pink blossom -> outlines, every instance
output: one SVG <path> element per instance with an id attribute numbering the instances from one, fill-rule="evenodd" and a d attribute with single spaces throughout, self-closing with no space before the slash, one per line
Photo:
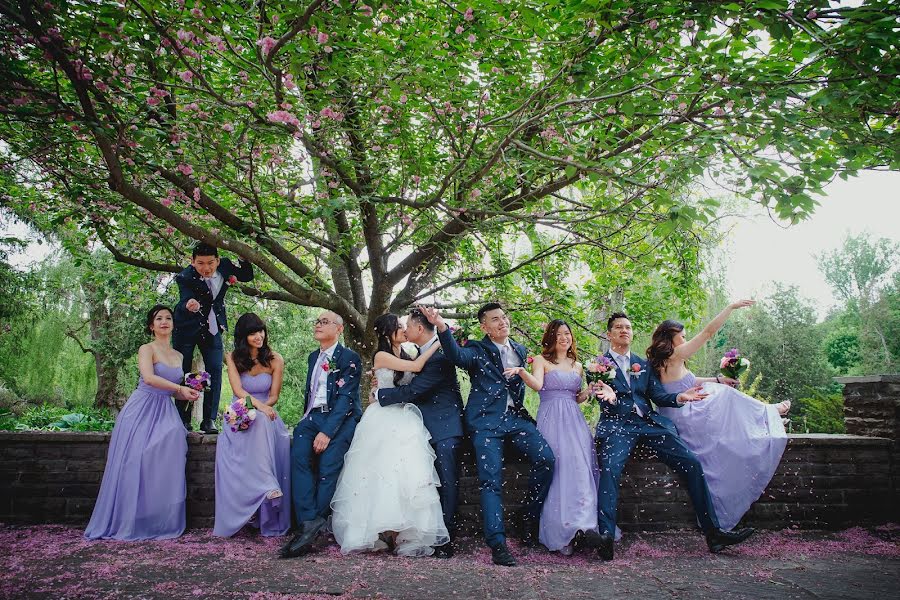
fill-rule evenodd
<path id="1" fill-rule="evenodd" d="M 171 206 L 172 202 L 172 200 L 168 198 L 164 198 L 160 200 L 162 204 L 167 207 Z"/>
<path id="2" fill-rule="evenodd" d="M 234 131 L 234 126 L 230 123 L 226 123 L 222 125 L 222 129 L 225 131 L 230 133 Z"/>
<path id="3" fill-rule="evenodd" d="M 160 102 L 159 98 L 154 97 L 150 97 L 146 100 L 147 104 L 151 106 L 155 106 L 159 104 Z"/>
<path id="4" fill-rule="evenodd" d="M 652 30 L 656 30 L 658 27 L 658 21 L 655 19 L 653 19 L 648 22 L 648 27 Z"/>
<path id="5" fill-rule="evenodd" d="M 333 48 L 330 46 L 325 46 L 323 49 L 323 51 L 327 54 L 329 54 L 333 52 Z"/>
<path id="6" fill-rule="evenodd" d="M 279 110 L 267 114 L 267 117 L 270 122 L 277 123 L 283 123 L 299 127 L 300 123 L 299 119 L 291 113 L 283 110 Z"/>
<path id="7" fill-rule="evenodd" d="M 692 19 L 686 19 L 684 22 L 683 27 L 686 29 L 692 29 L 695 25 L 695 21 Z"/>
<path id="8" fill-rule="evenodd" d="M 271 36 L 267 36 L 257 41 L 257 45 L 262 49 L 263 56 L 267 56 L 273 49 L 277 42 Z"/>
<path id="9" fill-rule="evenodd" d="M 181 80 L 187 83 L 191 83 L 193 77 L 193 73 L 189 70 L 185 70 L 181 72 L 180 71 L 179 76 Z"/>
<path id="10" fill-rule="evenodd" d="M 687 110 L 687 105 L 685 102 L 681 102 L 680 104 L 679 102 L 678 109 L 679 111 L 684 112 Z"/>
<path id="11" fill-rule="evenodd" d="M 192 194 L 193 198 L 195 202 L 200 202 L 201 195 L 201 191 L 199 187 L 195 187 Z"/>
<path id="12" fill-rule="evenodd" d="M 180 172 L 185 176 L 189 176 L 194 172 L 191 166 L 184 163 L 180 163 L 175 169 Z"/>
<path id="13" fill-rule="evenodd" d="M 404 214 L 400 218 L 403 223 L 407 226 L 411 226 L 413 223 L 412 219 L 409 216 Z"/>
<path id="14" fill-rule="evenodd" d="M 401 105 L 405 105 L 407 103 L 408 99 L 406 94 L 402 94 L 399 98 L 398 100 Z"/>
<path id="15" fill-rule="evenodd" d="M 369 6 L 364 4 L 359 7 L 359 11 L 363 16 L 370 17 L 373 15 L 373 9 Z"/>
<path id="16" fill-rule="evenodd" d="M 418 175 L 413 175 L 411 178 L 413 182 L 417 185 L 420 183 L 421 179 L 422 178 Z"/>
<path id="17" fill-rule="evenodd" d="M 474 14 L 473 10 L 470 6 L 465 12 L 464 15 L 464 19 L 467 21 L 472 21 L 474 18 Z"/>
<path id="18" fill-rule="evenodd" d="M 471 33 L 467 38 L 467 40 L 471 43 L 475 43 L 477 39 L 474 33 Z"/>
<path id="19" fill-rule="evenodd" d="M 461 25 L 459 25 L 455 28 L 455 32 L 457 35 L 463 33 L 464 29 Z"/>
<path id="20" fill-rule="evenodd" d="M 817 19 L 818 14 L 817 13 L 814 9 L 809 11 L 806 15 L 807 19 L 813 20 Z"/>
<path id="21" fill-rule="evenodd" d="M 327 33 L 323 32 L 319 32 L 317 39 L 317 43 L 322 44 L 324 44 L 328 42 L 329 36 Z"/>
<path id="22" fill-rule="evenodd" d="M 716 107 L 712 113 L 716 116 L 725 116 L 725 110 L 721 107 Z"/>

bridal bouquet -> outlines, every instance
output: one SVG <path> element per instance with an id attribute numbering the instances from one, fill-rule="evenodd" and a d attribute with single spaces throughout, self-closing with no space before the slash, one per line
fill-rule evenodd
<path id="1" fill-rule="evenodd" d="M 603 382 L 610 386 L 616 375 L 616 367 L 614 361 L 604 355 L 600 355 L 585 364 L 584 369 L 586 379 L 589 385 L 596 382 Z"/>
<path id="2" fill-rule="evenodd" d="M 725 353 L 720 362 L 720 370 L 722 374 L 729 378 L 736 379 L 745 371 L 749 368 L 750 364 L 749 360 L 741 355 L 738 349 L 734 348 Z"/>
<path id="3" fill-rule="evenodd" d="M 204 371 L 197 372 L 199 373 L 190 372 L 185 374 L 183 380 L 183 385 L 191 388 L 199 392 L 205 392 L 210 390 L 210 385 L 211 377 L 209 373 Z"/>
<path id="4" fill-rule="evenodd" d="M 236 400 L 229 406 L 225 410 L 223 418 L 226 424 L 231 427 L 232 432 L 244 431 L 248 430 L 255 420 L 257 415 L 257 411 L 253 406 L 250 397 L 240 400 Z"/>

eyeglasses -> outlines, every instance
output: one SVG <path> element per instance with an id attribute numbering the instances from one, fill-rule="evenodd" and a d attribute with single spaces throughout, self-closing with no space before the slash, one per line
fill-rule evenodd
<path id="1" fill-rule="evenodd" d="M 313 322 L 314 326 L 327 326 L 331 324 L 339 324 L 335 321 L 332 321 L 328 319 L 317 319 Z"/>

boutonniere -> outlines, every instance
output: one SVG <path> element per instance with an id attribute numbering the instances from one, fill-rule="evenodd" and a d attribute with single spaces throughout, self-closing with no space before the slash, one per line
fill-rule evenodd
<path id="1" fill-rule="evenodd" d="M 333 357 L 328 359 L 328 361 L 322 364 L 323 370 L 327 373 L 337 370 L 337 363 Z"/>
<path id="2" fill-rule="evenodd" d="M 235 275 L 230 275 L 225 282 L 226 285 L 231 286 L 235 285 L 238 281 Z"/>
<path id="3" fill-rule="evenodd" d="M 635 378 L 641 376 L 645 372 L 641 365 L 637 363 L 633 363 L 631 366 L 630 373 L 631 377 Z"/>

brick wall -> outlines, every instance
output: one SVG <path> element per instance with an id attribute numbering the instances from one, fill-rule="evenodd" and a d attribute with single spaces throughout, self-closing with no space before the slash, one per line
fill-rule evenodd
<path id="1" fill-rule="evenodd" d="M 749 524 L 773 528 L 792 526 L 827 528 L 855 524 L 884 522 L 898 518 L 892 495 L 891 469 L 893 444 L 889 439 L 848 435 L 795 435 L 791 437 L 781 465 L 763 497 L 753 507 L 746 518 Z M 87 524 L 102 479 L 109 433 L 0 432 L 0 522 Z M 638 451 L 624 472 L 621 489 L 620 525 L 626 530 L 693 527 L 694 521 L 688 497 L 670 470 L 644 453 Z M 188 502 L 188 527 L 211 527 L 214 513 L 214 465 L 216 436 L 203 436 L 189 435 L 187 470 Z M 480 532 L 479 484 L 470 452 L 463 459 L 460 512 L 462 533 Z M 527 483 L 527 467 L 511 457 L 505 470 L 506 507 L 513 509 L 520 503 Z"/>

